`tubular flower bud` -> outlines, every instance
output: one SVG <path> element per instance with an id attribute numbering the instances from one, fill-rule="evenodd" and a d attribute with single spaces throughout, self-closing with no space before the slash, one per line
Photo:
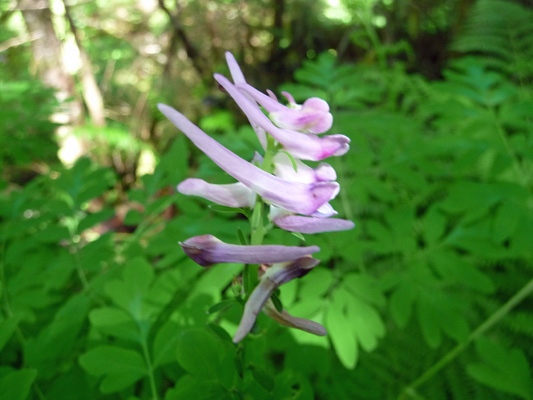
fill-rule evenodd
<path id="1" fill-rule="evenodd" d="M 284 261 L 291 261 L 299 258 L 320 251 L 319 247 L 315 246 L 301 247 L 277 245 L 266 245 L 248 246 L 228 244 L 211 235 L 203 235 L 190 238 L 180 244 L 184 251 L 190 258 L 201 266 L 206 267 L 218 263 L 268 264 L 277 263 Z"/>

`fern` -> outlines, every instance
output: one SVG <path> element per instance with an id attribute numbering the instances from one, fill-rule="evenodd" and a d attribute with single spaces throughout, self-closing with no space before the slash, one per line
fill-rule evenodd
<path id="1" fill-rule="evenodd" d="M 469 13 L 465 29 L 452 44 L 452 50 L 479 55 L 491 66 L 509 74 L 522 84 L 533 84 L 533 11 L 513 1 L 501 0 L 478 0 Z"/>

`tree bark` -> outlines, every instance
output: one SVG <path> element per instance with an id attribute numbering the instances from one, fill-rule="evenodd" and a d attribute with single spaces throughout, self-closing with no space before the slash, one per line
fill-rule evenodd
<path id="1" fill-rule="evenodd" d="M 75 24 L 70 13 L 70 9 L 65 0 L 62 1 L 65 9 L 65 14 L 68 21 L 80 55 L 81 61 L 81 72 L 82 94 L 90 116 L 92 121 L 95 126 L 106 126 L 103 96 L 97 83 L 89 56 L 84 48 L 80 38 Z"/>
<path id="2" fill-rule="evenodd" d="M 57 98 L 61 101 L 74 96 L 74 90 L 75 86 L 73 77 L 67 73 L 62 61 L 62 57 L 61 44 L 55 33 L 52 21 L 52 17 L 47 0 L 19 0 L 19 4 L 29 35 L 32 39 L 33 60 L 39 77 L 45 86 L 51 87 L 57 90 Z M 73 121 L 80 115 L 73 115 Z"/>
<path id="3" fill-rule="evenodd" d="M 33 60 L 37 74 L 44 85 L 56 89 L 55 96 L 62 106 L 50 118 L 61 125 L 56 129 L 60 148 L 58 154 L 62 162 L 68 165 L 72 164 L 81 156 L 86 153 L 86 146 L 83 141 L 73 135 L 72 126 L 77 125 L 83 121 L 83 108 L 81 102 L 76 98 L 74 78 L 68 73 L 63 61 L 61 44 L 55 32 L 52 20 L 52 14 L 50 10 L 48 0 L 19 0 L 18 4 L 23 16 L 31 42 Z M 68 99 L 75 99 L 70 101 L 64 101 Z"/>
<path id="4" fill-rule="evenodd" d="M 192 43 L 178 18 L 178 16 L 173 14 L 166 6 L 163 0 L 158 0 L 158 3 L 161 9 L 166 13 L 170 20 L 175 34 L 180 40 L 188 57 L 191 61 L 195 69 L 203 81 L 206 78 L 207 74 L 206 68 L 202 62 L 199 54 L 194 44 Z M 180 4 L 176 3 L 178 8 L 179 10 L 179 5 Z"/>

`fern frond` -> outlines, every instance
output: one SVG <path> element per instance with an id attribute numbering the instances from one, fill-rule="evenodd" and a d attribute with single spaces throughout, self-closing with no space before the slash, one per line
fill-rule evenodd
<path id="1" fill-rule="evenodd" d="M 501 0 L 478 0 L 471 10 L 464 30 L 452 44 L 452 50 L 473 54 L 483 57 L 487 64 L 492 67 L 510 74 L 522 83 L 531 83 L 533 79 L 533 11 L 513 1 Z"/>
<path id="2" fill-rule="evenodd" d="M 533 339 L 533 323 L 532 325 L 533 317 L 533 312 L 525 311 L 515 311 L 506 318 L 505 325 L 506 327 L 513 332 L 523 335 L 526 335 Z"/>

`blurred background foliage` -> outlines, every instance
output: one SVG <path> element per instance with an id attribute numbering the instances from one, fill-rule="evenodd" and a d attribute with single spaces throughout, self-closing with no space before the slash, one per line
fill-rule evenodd
<path id="1" fill-rule="evenodd" d="M 529 0 L 253 0 L 22 0 L 1 2 L 0 31 L 0 391 L 2 399 L 416 399 L 532 399 L 533 321 L 533 11 Z M 206 232 L 236 244 L 238 232 L 250 229 L 237 214 L 217 212 L 205 201 L 176 194 L 175 185 L 190 175 L 221 183 L 231 181 L 160 115 L 155 105 L 160 101 L 174 106 L 231 149 L 248 159 L 258 147 L 253 132 L 229 98 L 214 85 L 212 72 L 228 73 L 223 54 L 228 50 L 237 57 L 250 83 L 260 89 L 289 90 L 299 102 L 314 95 L 329 101 L 336 122 L 331 132 L 349 135 L 353 147 L 345 158 L 330 160 L 338 172 L 342 190 L 334 205 L 342 216 L 356 221 L 355 231 L 308 236 L 305 243 L 320 245 L 321 265 L 303 279 L 283 286 L 280 297 L 290 313 L 322 322 L 330 332 L 324 339 L 284 328 L 260 316 L 252 334 L 238 347 L 230 343 L 243 309 L 231 284 L 241 271 L 240 265 L 220 265 L 204 271 L 184 256 L 176 242 Z M 300 244 L 301 239 L 277 230 L 268 239 L 271 243 Z"/>

